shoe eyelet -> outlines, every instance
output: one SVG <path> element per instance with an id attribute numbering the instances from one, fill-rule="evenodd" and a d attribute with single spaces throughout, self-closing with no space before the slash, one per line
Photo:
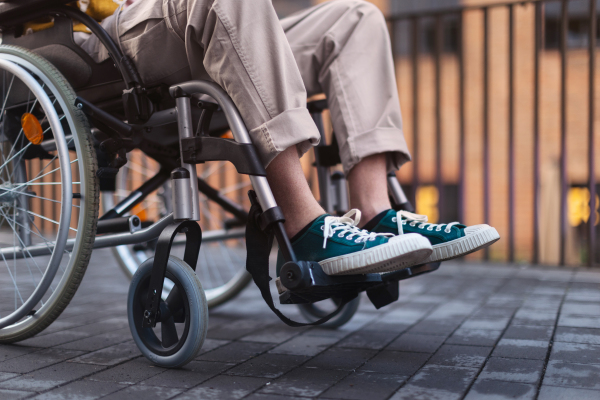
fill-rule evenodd
<path id="1" fill-rule="evenodd" d="M 406 225 L 408 223 L 406 221 L 402 221 L 402 225 Z"/>
<path id="2" fill-rule="evenodd" d="M 397 222 L 397 218 L 395 217 L 393 217 L 392 220 L 392 222 Z"/>
<path id="3" fill-rule="evenodd" d="M 357 244 L 360 243 L 360 238 L 358 238 L 353 242 Z"/>
<path id="4" fill-rule="evenodd" d="M 375 238 L 370 238 L 369 241 L 375 241 Z"/>
<path id="5" fill-rule="evenodd" d="M 416 223 L 415 222 L 411 222 L 410 225 L 411 227 L 415 227 L 416 225 Z"/>
<path id="6" fill-rule="evenodd" d="M 426 229 L 429 231 L 433 231 L 433 226 L 431 226 Z"/>
<path id="7" fill-rule="evenodd" d="M 324 230 L 324 226 L 321 226 L 320 228 L 323 232 Z"/>
<path id="8" fill-rule="evenodd" d="M 448 234 L 452 232 L 450 230 L 446 230 L 445 228 L 444 232 Z"/>
<path id="9" fill-rule="evenodd" d="M 442 230 L 441 227 L 437 227 L 439 228 L 436 228 L 436 232 L 440 232 Z"/>
<path id="10" fill-rule="evenodd" d="M 343 238 L 344 236 L 345 235 L 341 233 L 339 234 L 338 235 L 339 238 Z"/>

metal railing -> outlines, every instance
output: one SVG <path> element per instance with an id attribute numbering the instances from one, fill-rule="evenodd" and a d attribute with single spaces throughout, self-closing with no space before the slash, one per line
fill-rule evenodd
<path id="1" fill-rule="evenodd" d="M 491 258 L 538 263 L 545 261 L 541 241 L 548 228 L 540 226 L 546 218 L 558 218 L 558 264 L 592 264 L 599 262 L 596 242 L 597 208 L 595 133 L 595 109 L 597 13 L 595 0 L 572 1 L 564 0 L 525 0 L 446 9 L 435 9 L 419 12 L 396 13 L 389 21 L 397 66 L 402 108 L 412 110 L 407 114 L 406 134 L 411 142 L 414 159 L 411 173 L 399 173 L 401 181 L 411 187 L 413 200 L 417 200 L 417 189 L 425 184 L 435 185 L 439 197 L 438 204 L 445 204 L 449 181 L 443 172 L 453 168 L 458 170 L 455 182 L 458 190 L 455 214 L 461 221 L 482 218 L 484 223 L 500 223 L 504 244 L 503 252 Z M 589 192 L 589 215 L 585 224 L 586 240 L 568 240 L 573 228 L 569 224 L 570 203 L 568 195 L 576 181 L 568 169 L 577 159 L 569 160 L 569 146 L 575 139 L 580 146 L 587 139 L 587 151 L 578 152 L 575 158 L 587 158 L 587 180 L 578 184 Z M 542 204 L 553 191 L 542 192 L 543 163 L 541 145 L 558 147 L 559 195 L 558 215 L 542 215 Z M 559 87 L 557 95 L 551 98 L 541 93 L 550 80 L 544 76 L 544 65 L 551 65 L 555 60 L 558 64 Z M 545 103 L 558 102 L 559 135 L 555 144 L 545 129 L 547 119 L 554 116 Z M 457 159 L 449 160 L 443 146 L 449 119 L 456 122 L 452 129 L 458 153 Z M 569 112 L 574 110 L 587 115 L 587 128 L 584 136 L 570 127 Z M 588 74 L 587 80 L 572 79 L 573 73 L 569 74 L 569 60 L 580 64 L 586 57 Z M 434 172 L 424 179 L 422 170 L 427 160 L 419 159 L 424 149 L 433 152 Z M 531 233 L 527 246 L 522 246 L 518 234 L 524 217 Z M 474 204 L 472 192 L 479 190 L 480 215 L 468 218 L 471 211 L 466 203 Z M 478 161 L 481 165 L 481 180 L 466 179 L 471 167 L 477 169 Z M 422 140 L 424 122 L 433 127 L 432 142 Z M 531 193 L 529 204 L 517 203 L 516 196 L 523 191 Z M 531 126 L 529 139 L 517 135 L 517 123 L 521 132 L 525 123 Z M 506 142 L 507 153 L 499 157 L 498 136 Z M 575 242 L 577 260 L 567 259 L 568 248 Z M 499 185 L 493 185 L 492 175 L 498 172 L 497 168 L 504 168 L 503 176 L 494 179 Z M 497 110 L 498 98 L 506 102 L 504 114 Z M 433 89 L 426 93 L 422 87 L 432 81 Z M 507 66 L 501 75 L 497 71 L 498 63 Z M 481 78 L 475 85 L 471 75 L 480 74 Z M 480 125 L 479 137 L 474 133 L 477 129 L 466 125 Z M 530 149 L 527 161 L 522 154 L 524 148 Z M 448 105 L 448 92 L 457 104 Z M 502 207 L 506 209 L 493 218 L 493 212 Z M 521 145 L 526 139 L 533 143 L 529 147 Z M 499 83 L 506 90 L 499 97 Z M 518 211 L 522 207 L 532 211 L 526 214 Z M 508 42 L 499 47 L 493 44 L 503 40 Z M 501 161 L 498 166 L 492 162 L 492 157 Z M 427 121 L 428 116 L 435 118 L 434 124 Z M 479 141 L 481 145 L 477 151 L 472 150 Z M 429 102 L 424 105 L 423 96 L 428 96 Z M 490 252 L 486 251 L 484 257 L 489 260 Z"/>

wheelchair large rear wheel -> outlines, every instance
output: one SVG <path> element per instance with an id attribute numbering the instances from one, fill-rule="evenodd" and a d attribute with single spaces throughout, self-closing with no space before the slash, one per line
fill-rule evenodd
<path id="1" fill-rule="evenodd" d="M 231 222 L 235 218 L 200 192 L 201 225 L 203 232 L 203 239 L 197 266 L 195 270 L 203 286 L 209 307 L 214 307 L 231 299 L 247 286 L 251 279 L 245 268 L 246 252 L 244 236 L 246 227 Z M 104 191 L 101 197 L 104 212 L 113 208 L 115 204 L 124 199 L 143 183 L 155 176 L 160 169 L 160 164 L 138 150 L 128 154 L 128 162 L 119 172 L 116 179 L 116 192 Z M 230 200 L 240 204 L 245 197 L 245 192 L 250 186 L 249 180 L 245 177 L 237 175 L 233 166 L 225 162 L 214 162 L 198 166 L 199 177 L 218 189 L 221 194 L 228 196 Z M 155 221 L 172 211 L 170 181 L 166 181 L 160 188 L 149 195 L 128 214 L 138 215 L 143 222 Z M 134 275 L 139 265 L 154 254 L 153 242 L 135 245 L 124 245 L 113 248 L 113 253 L 126 276 L 130 278 Z M 184 241 L 176 240 L 172 249 L 172 254 L 183 258 Z"/>
<path id="2" fill-rule="evenodd" d="M 78 287 L 88 264 L 93 245 L 98 209 L 98 192 L 95 176 L 97 166 L 88 123 L 82 112 L 74 107 L 75 94 L 65 78 L 47 61 L 27 50 L 13 46 L 0 46 L 0 81 L 1 85 L 0 136 L 0 343 L 9 343 L 25 339 L 40 332 L 56 319 L 68 304 Z"/>

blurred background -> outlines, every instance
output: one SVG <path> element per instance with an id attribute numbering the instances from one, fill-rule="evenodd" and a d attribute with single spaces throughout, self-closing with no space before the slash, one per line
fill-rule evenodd
<path id="1" fill-rule="evenodd" d="M 399 92 L 404 121 L 404 131 L 415 161 L 404 166 L 398 174 L 405 190 L 415 203 L 419 214 L 427 214 L 433 222 L 463 221 L 467 224 L 489 223 L 498 229 L 503 238 L 487 252 L 470 256 L 500 261 L 568 265 L 600 265 L 600 260 L 598 180 L 600 174 L 598 126 L 597 77 L 599 70 L 595 57 L 600 31 L 596 22 L 599 3 L 595 0 L 533 1 L 471 0 L 371 0 L 387 16 L 395 57 Z M 323 1 L 309 0 L 272 0 L 281 17 Z M 310 152 L 303 160 L 307 177 L 318 193 Z"/>

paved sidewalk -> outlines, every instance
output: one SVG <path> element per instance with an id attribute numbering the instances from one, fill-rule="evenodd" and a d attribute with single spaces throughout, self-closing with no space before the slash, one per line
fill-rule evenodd
<path id="1" fill-rule="evenodd" d="M 107 250 L 95 251 L 87 274 L 73 302 L 51 327 L 38 336 L 15 345 L 0 346 L 0 398 L 5 400 L 24 398 L 49 399 L 239 399 L 325 398 L 330 399 L 579 399 L 600 399 L 600 271 L 531 268 L 497 265 L 446 263 L 437 272 L 401 283 L 401 300 L 377 312 L 365 297 L 358 312 L 350 323 L 336 331 L 288 328 L 269 311 L 255 287 L 251 287 L 230 303 L 211 312 L 209 332 L 201 356 L 181 370 L 167 370 L 152 366 L 139 352 L 131 340 L 125 312 L 128 283 Z M 298 316 L 294 306 L 282 306 L 289 314 Z"/>

